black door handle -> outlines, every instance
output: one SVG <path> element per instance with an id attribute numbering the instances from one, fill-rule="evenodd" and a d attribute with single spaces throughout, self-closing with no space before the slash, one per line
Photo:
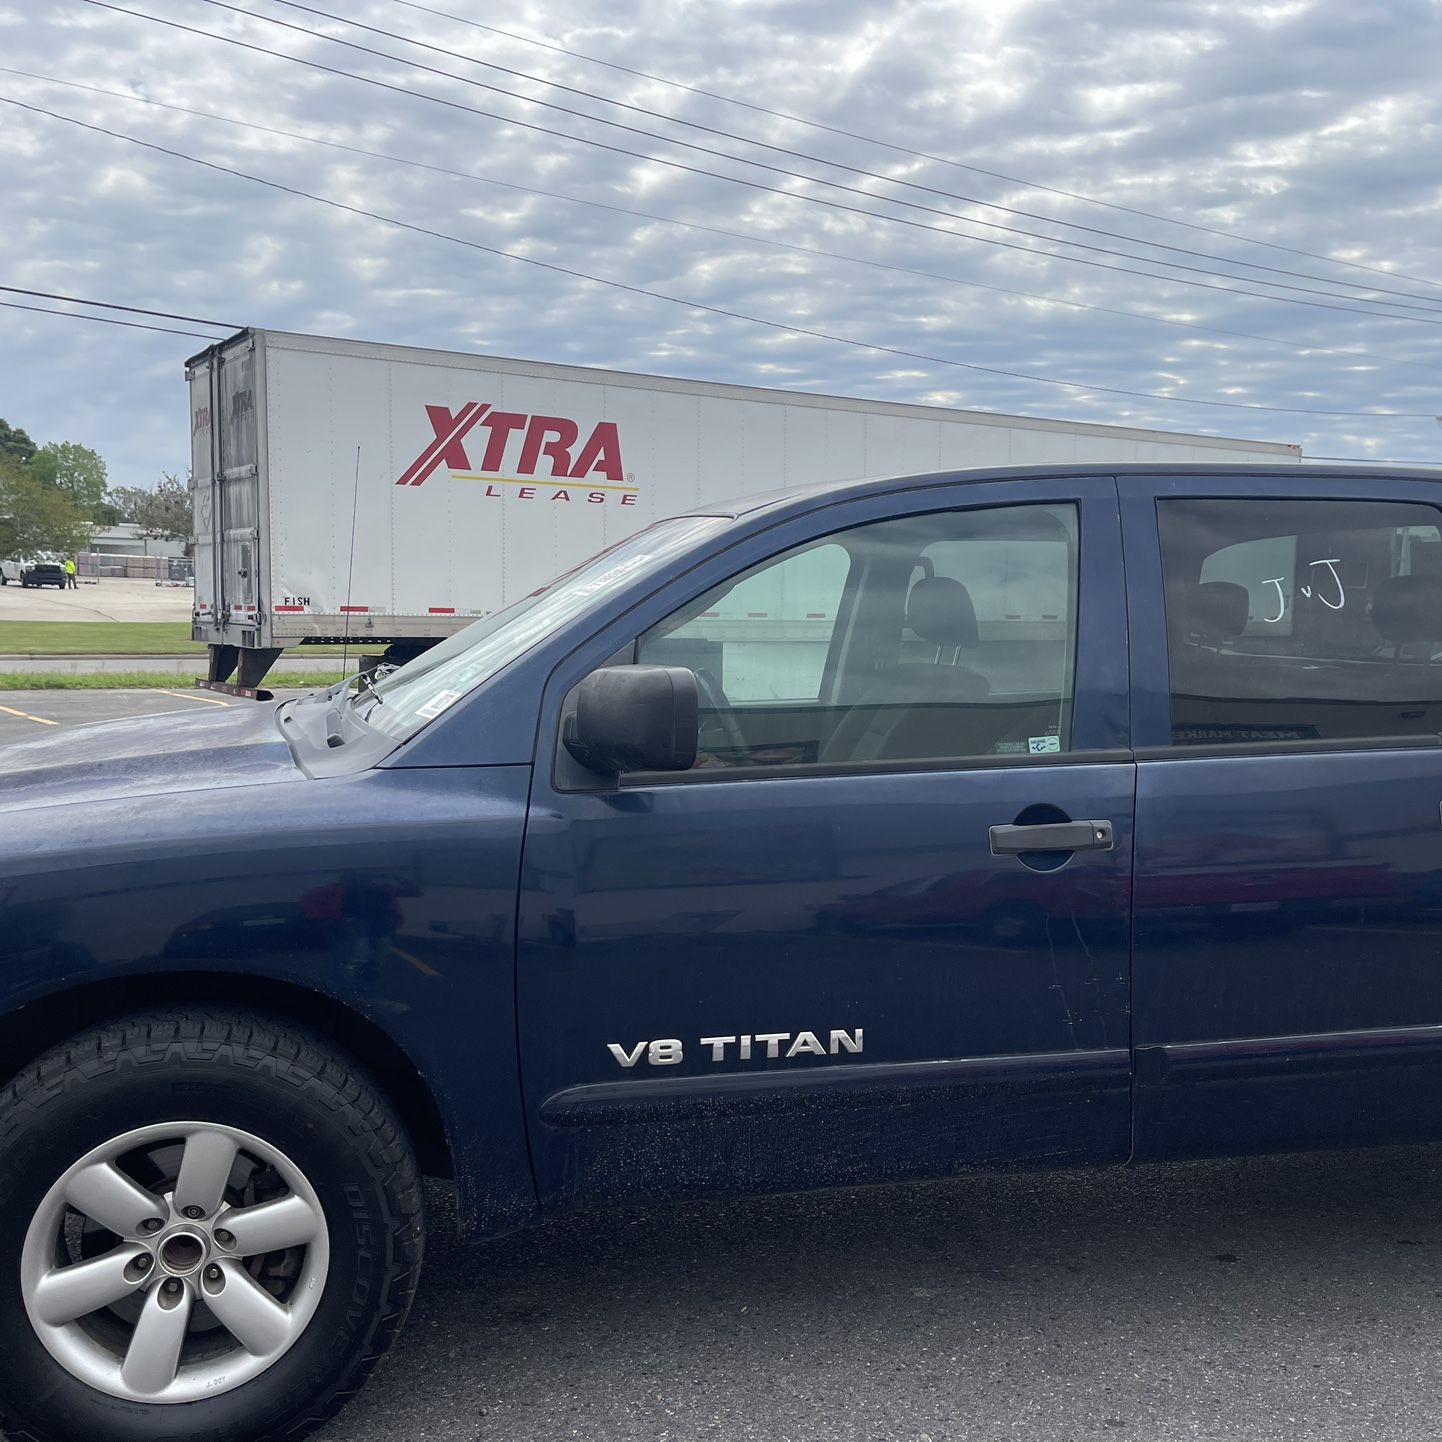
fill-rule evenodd
<path id="1" fill-rule="evenodd" d="M 1079 820 L 1031 825 L 996 825 L 989 828 L 990 849 L 993 855 L 1019 855 L 1032 852 L 1055 851 L 1110 850 L 1113 844 L 1113 827 L 1109 820 Z"/>

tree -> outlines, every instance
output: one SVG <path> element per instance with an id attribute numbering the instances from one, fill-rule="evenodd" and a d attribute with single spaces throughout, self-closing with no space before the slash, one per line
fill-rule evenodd
<path id="1" fill-rule="evenodd" d="M 0 456 L 0 557 L 24 556 L 40 551 L 53 551 L 69 554 L 84 549 L 88 544 L 92 527 L 91 519 L 80 510 L 66 492 L 31 473 L 31 466 L 21 464 L 12 456 Z"/>
<path id="2" fill-rule="evenodd" d="M 88 515 L 95 515 L 105 499 L 107 467 L 99 454 L 90 448 L 71 442 L 52 442 L 38 448 L 26 463 L 26 469 L 44 483 L 57 487 L 68 495 L 77 508 Z"/>
<path id="3" fill-rule="evenodd" d="M 103 508 L 113 508 L 124 521 L 137 525 L 144 536 L 185 542 L 187 555 L 191 554 L 192 528 L 192 504 L 188 484 L 171 473 L 163 473 L 154 491 L 139 487 L 117 487 L 106 492 Z"/>
<path id="4" fill-rule="evenodd" d="M 0 457 L 9 456 L 23 463 L 27 461 L 34 455 L 37 448 L 34 442 L 24 430 L 10 426 L 4 419 L 0 417 Z"/>
<path id="5" fill-rule="evenodd" d="M 139 516 L 152 492 L 144 488 L 120 486 L 107 489 L 101 510 L 106 514 L 107 524 L 139 524 Z"/>

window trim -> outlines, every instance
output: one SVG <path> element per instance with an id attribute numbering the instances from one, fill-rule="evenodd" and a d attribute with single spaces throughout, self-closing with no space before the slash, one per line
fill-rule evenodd
<path id="1" fill-rule="evenodd" d="M 1129 747 L 1096 750 L 1032 754 L 1018 753 L 879 761 L 811 762 L 788 765 L 759 765 L 743 767 L 718 767 L 678 772 L 623 772 L 617 788 L 602 781 L 596 789 L 628 791 L 661 786 L 768 780 L 835 779 L 856 776 L 881 776 L 1035 766 L 1126 764 L 1136 759 Z"/>
<path id="2" fill-rule="evenodd" d="M 1151 746 L 1136 748 L 1132 753 L 1137 762 L 1233 758 L 1256 756 L 1301 755 L 1387 750 L 1422 750 L 1442 747 L 1442 733 L 1419 733 L 1415 735 L 1334 738 L 1284 739 L 1210 744 L 1188 743 L 1176 746 Z"/>

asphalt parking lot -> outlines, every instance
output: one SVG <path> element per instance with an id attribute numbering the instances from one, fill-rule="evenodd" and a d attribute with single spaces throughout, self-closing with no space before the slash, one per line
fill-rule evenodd
<path id="1" fill-rule="evenodd" d="M 62 727 L 123 718 L 234 705 L 247 706 L 255 702 L 187 689 L 187 677 L 177 674 L 175 690 L 50 690 L 0 691 L 0 745 L 29 739 Z M 279 696 L 304 694 L 288 691 L 275 693 Z"/>
<path id="2" fill-rule="evenodd" d="M 449 1192 L 433 1190 L 428 1269 L 408 1331 L 356 1402 L 320 1435 L 327 1442 L 486 1442 L 767 1440 L 773 1442 L 959 1442 L 963 1439 L 1036 1439 L 1040 1442 L 1239 1442 L 1432 1439 L 1442 1433 L 1442 1147 L 1065 1173 L 981 1176 L 954 1183 L 675 1207 L 570 1218 L 472 1250 L 458 1247 L 448 1229 Z"/>
<path id="3" fill-rule="evenodd" d="M 195 592 L 189 587 L 157 586 L 154 581 L 124 578 L 108 578 L 98 581 L 83 580 L 76 589 L 24 588 L 15 582 L 0 588 L 0 620 L 51 621 L 172 621 L 188 625 Z"/>

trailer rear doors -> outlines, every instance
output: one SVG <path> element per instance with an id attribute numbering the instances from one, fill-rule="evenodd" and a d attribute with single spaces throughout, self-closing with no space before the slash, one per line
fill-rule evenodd
<path id="1" fill-rule="evenodd" d="M 254 336 L 248 336 L 201 354 L 189 367 L 196 582 L 193 636 L 198 640 L 247 647 L 267 645 L 265 598 L 259 590 L 261 481 L 260 458 L 263 453 L 258 396 L 261 380 L 261 358 Z"/>

